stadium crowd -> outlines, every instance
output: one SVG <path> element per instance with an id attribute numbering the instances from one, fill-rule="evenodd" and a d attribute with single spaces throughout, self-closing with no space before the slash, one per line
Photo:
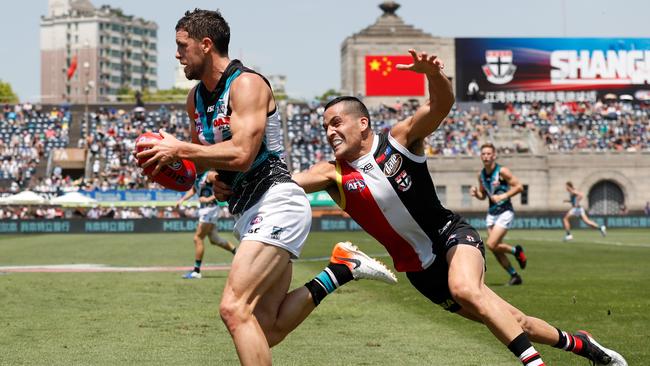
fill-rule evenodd
<path id="1" fill-rule="evenodd" d="M 575 102 L 547 104 L 535 103 L 508 105 L 506 113 L 513 129 L 531 129 L 537 132 L 549 152 L 590 151 L 650 151 L 650 109 L 646 103 L 635 104 L 624 100 L 605 99 L 592 104 L 585 102 Z"/>
<path id="2" fill-rule="evenodd" d="M 49 153 L 52 149 L 68 146 L 68 129 L 70 121 L 70 112 L 64 108 L 55 108 L 49 111 L 42 110 L 41 105 L 24 104 L 4 105 L 0 120 L 0 180 L 11 181 L 10 190 L 14 192 L 29 184 L 34 176 L 37 166 Z"/>
<path id="3" fill-rule="evenodd" d="M 464 108 L 459 105 L 455 105 L 441 127 L 426 139 L 425 153 L 429 156 L 442 155 L 446 156 L 467 155 L 476 156 L 480 154 L 479 149 L 482 140 L 487 139 L 490 134 L 498 131 L 498 123 L 493 113 L 483 113 L 475 106 Z M 332 158 L 332 152 L 330 147 L 326 142 L 326 136 L 321 124 L 323 111 L 323 105 L 294 104 L 287 107 L 287 135 L 290 148 L 292 167 L 294 171 L 304 170 L 316 162 Z M 410 101 L 402 103 L 398 101 L 394 106 L 383 105 L 369 110 L 372 128 L 376 133 L 380 133 L 406 117 L 412 115 L 419 106 L 418 101 Z"/>
<path id="4" fill-rule="evenodd" d="M 85 123 L 81 123 L 81 138 L 77 141 L 69 141 L 68 132 L 72 122 L 70 110 L 64 106 L 45 111 L 40 105 L 25 104 L 5 105 L 0 116 L 0 181 L 6 182 L 0 188 L 1 192 L 12 193 L 28 189 L 53 197 L 71 191 L 99 191 L 162 188 L 141 175 L 133 156 L 136 138 L 145 131 L 156 131 L 162 127 L 185 142 L 190 139 L 190 120 L 183 109 L 163 106 L 149 111 L 139 108 L 129 111 L 111 108 L 101 108 L 89 113 L 87 132 Z M 633 103 L 626 101 L 606 99 L 592 104 L 587 102 L 527 103 L 507 104 L 504 119 L 499 125 L 496 111 L 473 104 L 456 104 L 439 129 L 426 139 L 425 153 L 429 156 L 478 156 L 480 144 L 492 140 L 504 127 L 517 131 L 533 131 L 549 152 L 586 151 L 650 151 L 650 109 L 647 103 Z M 323 103 L 290 103 L 282 106 L 286 128 L 287 148 L 292 169 L 296 171 L 304 170 L 317 161 L 332 159 L 332 152 L 322 127 Z M 180 217 L 195 217 L 193 210 L 138 208 L 95 208 L 87 210 L 66 210 L 4 207 L 0 213 L 0 218 L 49 217 L 63 217 L 81 215 L 94 218 L 105 217 L 134 218 L 170 215 Z M 87 148 L 90 155 L 88 178 L 73 179 L 63 173 L 61 167 L 54 166 L 49 176 L 35 176 L 37 166 L 48 159 L 51 149 L 63 147 Z M 381 105 L 370 110 L 373 131 L 380 132 L 387 129 L 419 107 L 417 100 L 410 100 L 389 105 Z M 525 148 L 503 151 L 511 153 L 529 150 Z"/>
<path id="5" fill-rule="evenodd" d="M 92 179 L 84 184 L 84 190 L 115 190 L 153 188 L 160 188 L 142 176 L 132 155 L 135 148 L 135 139 L 141 134 L 147 131 L 157 131 L 162 128 L 173 134 L 180 139 L 186 141 L 190 139 L 189 120 L 185 112 L 162 107 L 157 110 L 148 112 L 136 109 L 131 113 L 121 110 L 101 108 L 89 115 L 89 134 L 82 128 L 82 135 L 87 137 L 79 140 L 78 147 L 83 148 L 87 146 L 91 156 Z"/>
<path id="6" fill-rule="evenodd" d="M 28 206 L 0 206 L 0 220 L 5 219 L 65 219 L 76 218 L 99 219 L 125 219 L 158 218 L 198 218 L 198 210 L 195 206 L 181 207 L 168 206 L 164 207 L 148 206 L 134 207 L 116 207 L 115 205 L 103 206 L 95 205 L 91 207 L 67 207 L 44 205 L 32 205 Z M 220 217 L 230 217 L 229 211 L 225 207 L 220 214 Z"/>

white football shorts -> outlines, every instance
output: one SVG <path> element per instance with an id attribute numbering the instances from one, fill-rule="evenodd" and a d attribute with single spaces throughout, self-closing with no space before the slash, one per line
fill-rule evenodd
<path id="1" fill-rule="evenodd" d="M 294 183 L 281 183 L 270 188 L 255 205 L 239 215 L 235 215 L 236 222 L 234 228 L 234 235 L 240 241 L 256 241 L 279 247 L 288 251 L 293 259 L 298 258 L 310 230 L 312 217 L 310 204 L 303 189 Z"/>
<path id="2" fill-rule="evenodd" d="M 572 207 L 569 211 L 569 215 L 572 216 L 581 217 L 584 212 L 584 208 L 580 207 Z"/>
<path id="3" fill-rule="evenodd" d="M 497 225 L 506 229 L 509 229 L 514 219 L 514 211 L 508 210 L 496 215 L 487 214 L 486 219 L 486 226 L 491 227 Z"/>
<path id="4" fill-rule="evenodd" d="M 213 206 L 205 207 L 199 209 L 199 223 L 208 223 L 216 225 L 219 216 L 220 208 L 217 204 Z"/>

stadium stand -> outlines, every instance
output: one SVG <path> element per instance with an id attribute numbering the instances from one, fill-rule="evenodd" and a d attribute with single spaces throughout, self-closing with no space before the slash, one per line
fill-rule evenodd
<path id="1" fill-rule="evenodd" d="M 497 132 L 499 127 L 493 111 L 485 112 L 474 104 L 469 103 L 466 108 L 459 105 L 455 106 L 439 129 L 426 139 L 425 151 L 428 156 L 441 155 L 449 156 L 464 155 L 479 155 L 479 148 L 482 141 L 489 140 L 491 135 Z M 323 105 L 314 106 L 294 104 L 287 107 L 287 136 L 290 147 L 292 167 L 295 172 L 306 169 L 315 162 L 325 160 L 332 159 L 332 151 L 327 142 L 326 134 L 322 127 Z M 397 103 L 393 106 L 382 105 L 369 111 L 373 130 L 377 133 L 387 129 L 407 116 L 412 115 L 419 106 L 416 100 L 403 103 Z"/>
<path id="2" fill-rule="evenodd" d="M 508 105 L 506 113 L 513 129 L 527 129 L 536 131 L 549 152 L 590 151 L 650 151 L 650 110 L 647 104 L 641 103 L 635 104 L 623 101 L 605 101 L 592 104 L 585 102 L 579 102 L 547 104 L 534 103 L 528 104 Z"/>
<path id="3" fill-rule="evenodd" d="M 44 112 L 40 107 L 27 103 L 17 105 L 5 105 L 0 118 L 0 181 L 4 182 L 0 185 L 14 192 L 29 185 L 33 178 L 40 163 L 48 156 L 52 149 L 68 146 L 68 129 L 71 119 L 70 112 L 62 108 Z"/>
<path id="4" fill-rule="evenodd" d="M 190 119 L 181 106 L 169 107 L 161 106 L 150 110 L 138 109 L 131 111 L 110 107 L 100 107 L 89 113 L 88 132 L 85 123 L 80 123 L 77 129 L 78 138 L 71 141 L 69 135 L 73 116 L 66 107 L 55 107 L 45 111 L 41 106 L 26 103 L 17 105 L 4 105 L 0 120 L 0 192 L 14 193 L 27 188 L 53 197 L 69 191 L 81 190 L 96 191 L 161 188 L 141 175 L 132 155 L 135 138 L 145 131 L 155 131 L 164 128 L 181 140 L 190 141 Z M 609 152 L 623 151 L 627 152 L 650 151 L 650 107 L 648 103 L 634 103 L 617 100 L 604 100 L 592 104 L 584 102 L 528 103 L 507 104 L 504 110 L 493 110 L 490 104 L 476 103 L 457 103 L 437 131 L 425 140 L 426 156 L 478 156 L 481 143 L 494 141 L 502 154 L 588 151 Z M 285 136 L 289 162 L 294 171 L 305 170 L 315 162 L 333 159 L 322 125 L 323 103 L 289 103 L 282 107 L 286 130 Z M 61 168 L 54 165 L 46 175 L 46 163 L 52 150 L 66 147 L 88 148 L 89 156 L 85 177 L 76 180 L 62 173 Z M 170 216 L 193 217 L 196 213 L 145 207 L 133 209 L 105 208 L 86 211 L 68 210 L 56 214 L 68 217 L 79 215 L 91 217 L 161 217 Z M 369 109 L 373 130 L 378 133 L 388 128 L 412 113 L 420 105 L 414 100 Z M 33 207 L 3 207 L 0 218 L 48 217 L 54 215 L 46 209 L 40 213 Z"/>

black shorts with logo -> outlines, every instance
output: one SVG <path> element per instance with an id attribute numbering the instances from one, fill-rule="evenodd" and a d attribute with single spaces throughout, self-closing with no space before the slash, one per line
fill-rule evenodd
<path id="1" fill-rule="evenodd" d="M 462 307 L 452 299 L 448 284 L 448 271 L 449 267 L 446 258 L 447 251 L 453 247 L 460 244 L 473 246 L 479 249 L 485 260 L 485 252 L 484 245 L 478 232 L 459 215 L 455 215 L 448 226 L 440 235 L 440 243 L 434 243 L 442 246 L 441 250 L 436 251 L 437 255 L 433 263 L 426 270 L 415 272 L 407 272 L 406 274 L 412 285 L 425 296 L 448 311 L 455 312 Z"/>

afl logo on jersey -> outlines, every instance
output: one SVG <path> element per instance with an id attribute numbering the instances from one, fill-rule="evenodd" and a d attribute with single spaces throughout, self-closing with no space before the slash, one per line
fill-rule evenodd
<path id="1" fill-rule="evenodd" d="M 385 164 L 384 167 L 383 171 L 386 176 L 391 177 L 397 173 L 401 167 L 402 163 L 402 156 L 399 154 L 393 154 L 388 160 Z"/>
<path id="2" fill-rule="evenodd" d="M 363 180 L 357 179 L 353 179 L 345 183 L 345 190 L 351 192 L 360 192 L 364 190 L 366 186 L 366 184 Z"/>

